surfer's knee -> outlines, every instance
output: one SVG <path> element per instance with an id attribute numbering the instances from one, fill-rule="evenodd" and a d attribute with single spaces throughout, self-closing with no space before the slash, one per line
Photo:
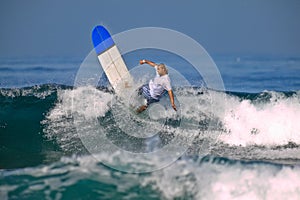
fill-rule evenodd
<path id="1" fill-rule="evenodd" d="M 143 105 L 139 107 L 136 111 L 138 113 L 140 113 L 146 110 L 148 106 L 147 105 Z"/>

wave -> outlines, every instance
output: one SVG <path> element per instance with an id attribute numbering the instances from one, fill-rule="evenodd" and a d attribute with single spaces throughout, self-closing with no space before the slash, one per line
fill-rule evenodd
<path id="1" fill-rule="evenodd" d="M 0 68 L 0 72 L 3 73 L 11 72 L 12 73 L 20 72 L 33 73 L 41 73 L 58 72 L 69 72 L 74 71 L 74 69 L 62 68 L 57 68 L 42 66 L 36 66 L 32 67 L 20 68 L 2 67 Z"/>
<path id="2" fill-rule="evenodd" d="M 299 99 L 299 92 L 293 93 L 294 92 L 287 93 L 268 91 L 258 94 L 256 94 L 248 99 L 240 98 L 227 98 L 225 115 L 222 121 L 228 133 L 227 135 L 222 135 L 221 139 L 225 142 L 234 145 L 240 145 L 244 146 L 249 145 L 282 145 L 287 144 L 290 142 L 299 144 L 300 140 L 299 136 L 300 127 L 296 122 L 299 115 L 300 108 Z"/>
<path id="3" fill-rule="evenodd" d="M 90 151 L 87 147 L 97 142 L 101 145 L 106 145 L 95 139 L 102 134 L 108 138 L 113 144 L 128 151 L 139 153 L 155 151 L 172 142 L 177 135 L 187 141 L 192 141 L 186 154 L 212 155 L 234 159 L 271 161 L 281 163 L 296 163 L 300 158 L 300 126 L 298 122 L 300 115 L 300 92 L 285 92 L 265 91 L 261 93 L 244 93 L 215 91 L 204 88 L 175 88 L 176 102 L 180 111 L 176 113 L 170 108 L 168 97 L 164 97 L 159 104 L 155 104 L 142 115 L 135 115 L 130 108 L 124 106 L 124 102 L 118 100 L 113 93 L 106 88 L 81 87 L 75 88 L 67 86 L 50 84 L 16 89 L 0 89 L 1 118 L 0 129 L 4 139 L 0 141 L 2 147 L 1 151 L 5 162 L 0 168 L 13 168 L 53 162 L 59 160 L 63 155 L 86 154 Z M 130 93 L 126 102 L 136 103 L 134 95 Z M 21 155 L 28 155 L 36 159 L 17 159 Z M 92 138 L 85 141 L 82 136 L 84 132 L 84 138 Z M 16 137 L 20 140 L 11 140 Z"/>
<path id="4" fill-rule="evenodd" d="M 300 170 L 299 166 L 292 167 L 290 166 L 276 165 L 260 162 L 244 162 L 219 157 L 205 156 L 207 157 L 192 156 L 184 157 L 166 168 L 155 172 L 144 174 L 139 174 L 123 173 L 109 169 L 96 160 L 91 156 L 82 156 L 80 157 L 64 157 L 56 162 L 46 166 L 39 166 L 30 168 L 13 170 L 0 170 L 1 177 L 0 182 L 0 193 L 1 199 L 71 199 L 85 196 L 84 199 L 116 199 L 131 198 L 142 199 L 146 198 L 161 199 L 236 199 L 283 199 L 287 198 L 298 199 L 300 196 L 299 190 L 300 186 Z M 114 155 L 105 154 L 106 157 L 113 157 Z"/>

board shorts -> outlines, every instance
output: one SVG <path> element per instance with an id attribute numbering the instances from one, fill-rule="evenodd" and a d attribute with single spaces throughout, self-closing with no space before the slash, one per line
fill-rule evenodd
<path id="1" fill-rule="evenodd" d="M 158 102 L 159 102 L 159 99 L 154 99 L 156 98 L 151 97 L 150 93 L 150 89 L 148 84 L 147 84 L 143 85 L 143 86 L 139 88 L 138 94 L 141 95 L 145 96 L 144 97 L 147 101 L 147 106 L 148 106 L 153 103 Z"/>

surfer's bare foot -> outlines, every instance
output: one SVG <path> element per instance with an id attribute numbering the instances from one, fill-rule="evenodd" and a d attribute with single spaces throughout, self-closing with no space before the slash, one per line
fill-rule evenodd
<path id="1" fill-rule="evenodd" d="M 136 111 L 138 113 L 140 113 L 147 109 L 147 106 L 145 105 L 143 105 L 139 107 Z"/>

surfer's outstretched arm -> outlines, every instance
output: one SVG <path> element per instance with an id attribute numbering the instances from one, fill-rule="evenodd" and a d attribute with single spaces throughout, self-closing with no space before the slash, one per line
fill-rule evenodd
<path id="1" fill-rule="evenodd" d="M 175 106 L 174 100 L 174 96 L 172 90 L 169 90 L 168 92 L 170 99 L 171 104 L 173 109 L 176 111 L 177 111 L 176 104 Z"/>
<path id="2" fill-rule="evenodd" d="M 144 60 L 141 60 L 139 61 L 141 65 L 143 64 L 147 64 L 153 67 L 157 66 L 157 64 L 151 61 L 143 59 Z"/>

